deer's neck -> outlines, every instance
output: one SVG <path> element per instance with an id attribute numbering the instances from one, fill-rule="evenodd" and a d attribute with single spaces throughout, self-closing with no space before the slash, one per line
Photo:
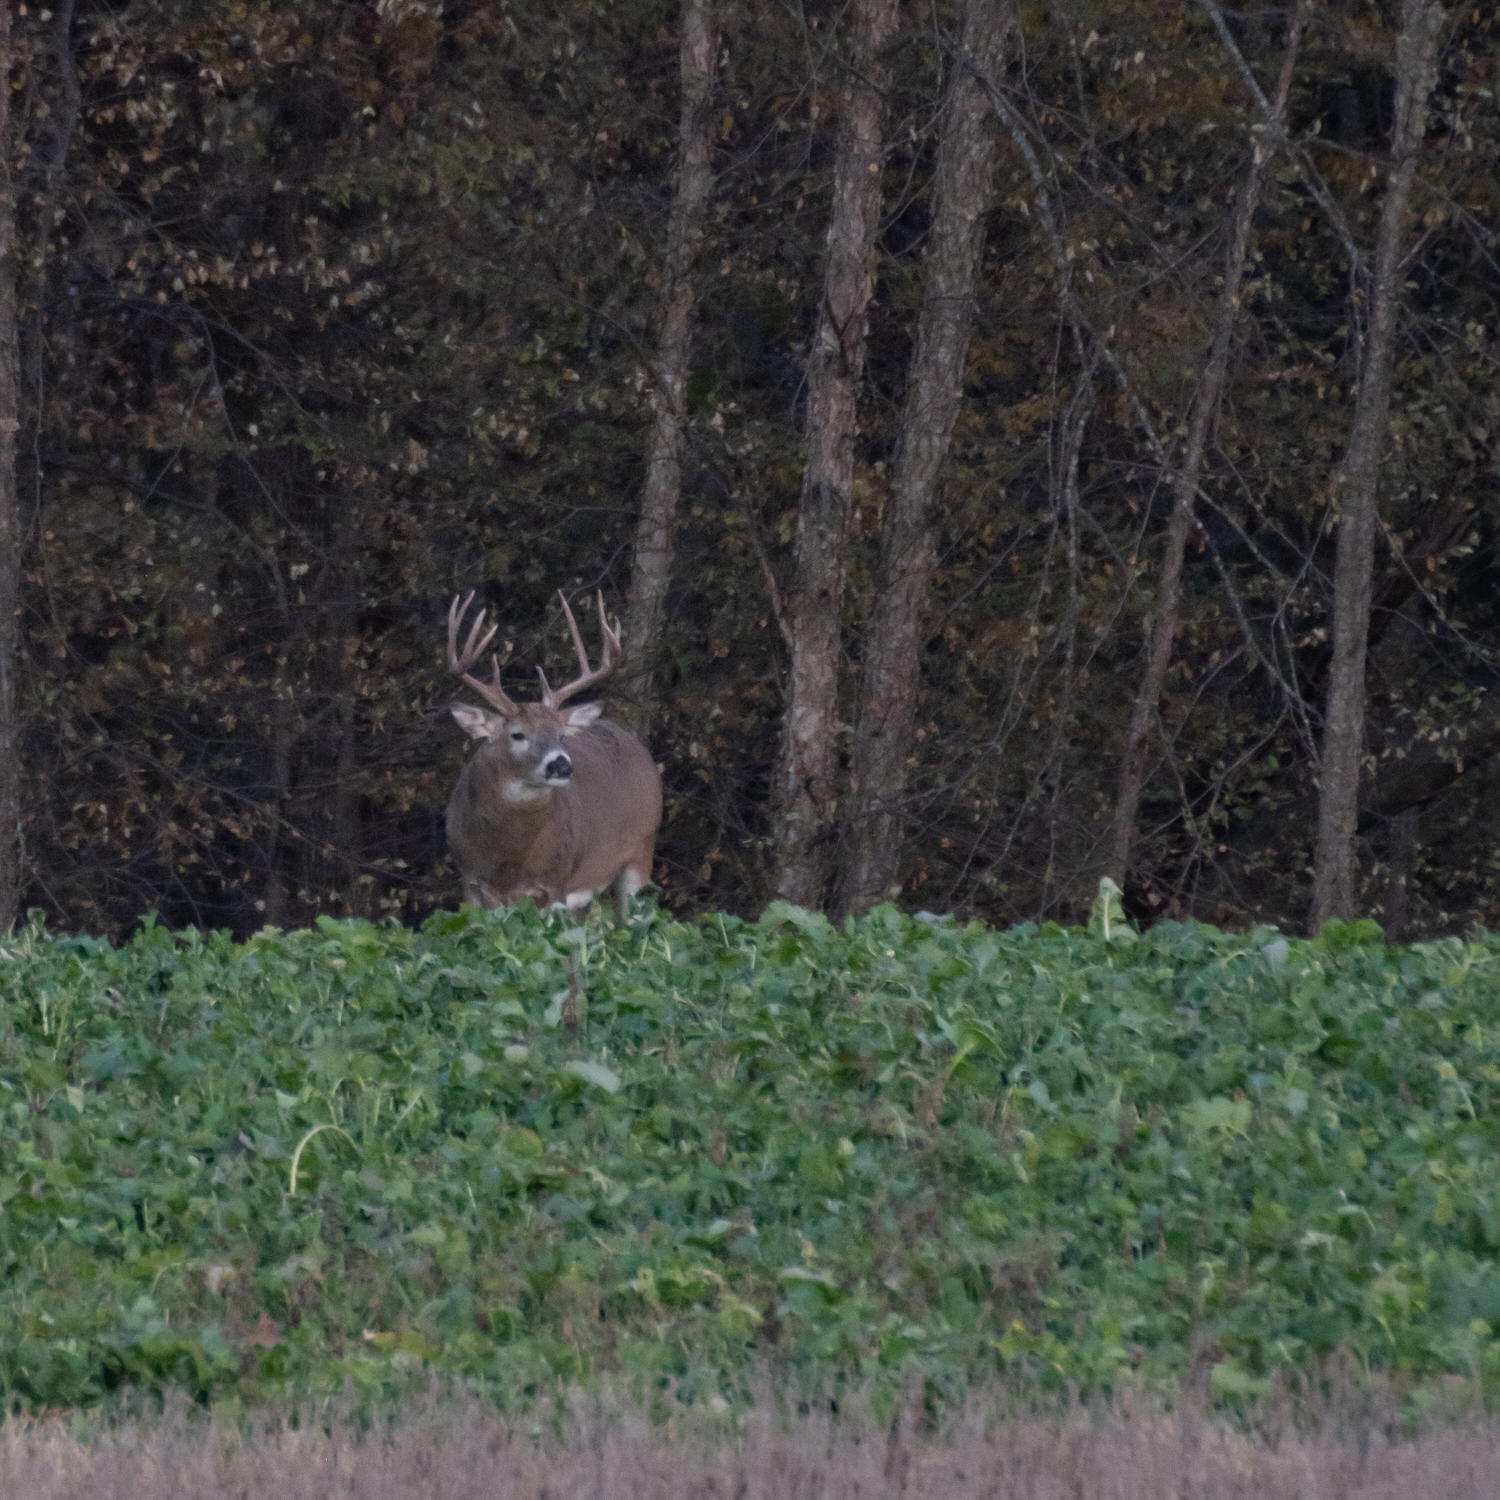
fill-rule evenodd
<path id="1" fill-rule="evenodd" d="M 471 765 L 465 788 L 466 820 L 504 833 L 506 841 L 524 848 L 557 822 L 564 812 L 565 787 L 531 787 L 509 772 L 509 768 L 482 765 L 476 760 Z"/>

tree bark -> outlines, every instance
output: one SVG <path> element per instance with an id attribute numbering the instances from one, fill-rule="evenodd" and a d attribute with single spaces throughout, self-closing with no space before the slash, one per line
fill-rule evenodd
<path id="1" fill-rule="evenodd" d="M 798 522 L 794 587 L 785 610 L 789 665 L 782 739 L 775 779 L 773 823 L 774 889 L 782 899 L 817 909 L 824 903 L 829 862 L 826 838 L 836 807 L 840 614 L 844 595 L 844 553 L 853 476 L 857 394 L 864 369 L 868 310 L 873 284 L 871 262 L 881 203 L 886 69 L 882 54 L 895 26 L 899 0 L 854 0 L 854 59 L 843 91 L 822 302 L 808 366 L 807 447 Z"/>
<path id="2" fill-rule="evenodd" d="M 651 373 L 652 424 L 623 635 L 632 688 L 627 717 L 638 734 L 646 734 L 653 716 L 654 670 L 651 657 L 659 638 L 674 550 L 672 530 L 681 491 L 681 446 L 694 305 L 693 266 L 702 242 L 711 185 L 713 127 L 711 114 L 719 36 L 715 0 L 682 0 L 680 70 L 682 90 L 678 165 L 662 277 L 657 350 Z"/>
<path id="3" fill-rule="evenodd" d="M 1418 809 L 1408 807 L 1390 819 L 1389 838 L 1390 851 L 1387 864 L 1381 924 L 1388 941 L 1395 943 L 1403 941 L 1409 919 L 1411 886 L 1416 864 Z"/>
<path id="4" fill-rule="evenodd" d="M 1220 406 L 1229 363 L 1234 325 L 1238 317 L 1253 220 L 1266 166 L 1282 145 L 1284 117 L 1300 39 L 1310 5 L 1308 0 L 1299 0 L 1291 21 L 1277 92 L 1267 120 L 1253 143 L 1248 171 L 1239 191 L 1233 214 L 1213 343 L 1192 402 L 1181 461 L 1170 478 L 1172 502 L 1157 590 L 1157 605 L 1144 669 L 1135 694 L 1122 757 L 1113 824 L 1108 874 L 1123 888 L 1129 870 L 1135 838 L 1150 735 L 1170 664 L 1179 613 L 1181 575 L 1187 542 L 1196 524 L 1195 506 L 1209 429 Z"/>
<path id="5" fill-rule="evenodd" d="M 31 143 L 27 158 L 40 178 L 40 190 L 31 195 L 30 205 L 19 204 L 16 231 L 29 241 L 30 274 L 17 267 L 18 368 L 24 394 L 18 415 L 24 423 L 15 460 L 18 512 L 23 528 L 32 528 L 40 511 L 42 476 L 48 464 L 43 452 L 45 436 L 46 379 L 59 358 L 59 346 L 76 336 L 73 324 L 76 314 L 60 291 L 70 256 L 52 254 L 53 235 L 67 180 L 67 168 L 81 108 L 81 90 L 71 46 L 75 0 L 61 0 L 52 7 L 47 48 L 56 81 L 43 109 L 33 100 L 30 113 Z M 33 73 L 39 71 L 37 57 L 30 60 Z"/>
<path id="6" fill-rule="evenodd" d="M 1339 515 L 1334 578 L 1333 639 L 1320 770 L 1318 828 L 1310 924 L 1315 931 L 1331 919 L 1352 917 L 1355 911 L 1355 842 L 1360 771 L 1363 751 L 1365 668 L 1370 616 L 1380 459 L 1388 426 L 1396 322 L 1399 310 L 1405 221 L 1418 152 L 1425 132 L 1426 106 L 1435 77 L 1437 42 L 1445 14 L 1433 0 L 1403 0 L 1396 54 L 1397 88 L 1390 171 L 1377 234 L 1374 268 L 1368 286 L 1368 328 L 1347 452 L 1332 489 Z"/>
<path id="7" fill-rule="evenodd" d="M 836 903 L 842 911 L 860 911 L 894 894 L 898 870 L 900 802 L 915 725 L 921 616 L 927 600 L 936 547 L 929 520 L 940 467 L 947 453 L 960 405 L 972 320 L 975 282 L 983 247 L 983 218 L 992 198 L 995 164 L 994 124 L 983 81 L 997 79 L 1015 9 L 1013 0 L 961 0 L 958 38 L 937 149 L 931 229 L 924 262 L 924 292 L 902 414 L 891 491 L 885 508 L 873 611 L 866 628 L 860 698 L 846 811 L 852 842 Z"/>
<path id="8" fill-rule="evenodd" d="M 9 928 L 16 915 L 21 879 L 20 748 L 16 685 L 20 642 L 18 614 L 23 542 L 16 482 L 16 441 L 19 428 L 20 379 L 17 306 L 19 280 L 10 79 L 14 58 L 12 5 L 0 5 L 0 928 Z"/>

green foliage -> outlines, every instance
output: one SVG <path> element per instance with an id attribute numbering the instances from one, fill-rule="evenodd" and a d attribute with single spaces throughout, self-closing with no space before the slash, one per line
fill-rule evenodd
<path id="1" fill-rule="evenodd" d="M 686 1395 L 737 1391 L 765 1363 L 816 1380 L 908 1381 L 1000 1373 L 1093 1391 L 1176 1380 L 1206 1366 L 1226 1399 L 1255 1394 L 1273 1371 L 1344 1350 L 1407 1381 L 1500 1377 L 1500 1024 L 1500 940 L 1387 949 L 1348 929 L 1315 943 L 1167 923 L 1126 942 L 1054 926 L 1002 932 L 881 909 L 844 928 L 780 905 L 754 924 L 719 915 L 687 927 L 651 911 L 629 925 L 573 924 L 533 912 L 437 914 L 419 931 L 351 919 L 248 940 L 147 925 L 124 947 L 24 929 L 0 955 L 0 1391 L 11 1405 L 77 1405 L 136 1387 L 248 1399 L 345 1388 L 384 1400 L 422 1369 L 469 1382 L 509 1404 L 578 1377 L 672 1378 Z"/>

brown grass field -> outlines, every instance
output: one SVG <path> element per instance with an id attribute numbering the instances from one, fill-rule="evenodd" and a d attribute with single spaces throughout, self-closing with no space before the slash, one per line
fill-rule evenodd
<path id="1" fill-rule="evenodd" d="M 577 1403 L 563 1442 L 533 1418 L 505 1417 L 467 1397 L 415 1399 L 399 1417 L 371 1428 L 346 1418 L 204 1417 L 179 1407 L 147 1420 L 14 1417 L 0 1427 L 0 1497 L 9 1500 L 390 1500 L 621 1500 L 882 1500 L 886 1497 L 985 1500 L 1495 1500 L 1500 1494 L 1500 1420 L 1472 1418 L 1431 1425 L 1418 1437 L 1399 1436 L 1399 1425 L 1367 1409 L 1357 1415 L 1332 1409 L 1312 1423 L 1272 1412 L 1248 1426 L 1177 1412 L 1121 1414 L 1080 1409 L 1048 1415 L 984 1413 L 976 1402 L 937 1433 L 924 1432 L 909 1413 L 886 1425 L 867 1417 L 774 1414 L 766 1403 L 747 1415 L 650 1420 L 638 1407 Z"/>

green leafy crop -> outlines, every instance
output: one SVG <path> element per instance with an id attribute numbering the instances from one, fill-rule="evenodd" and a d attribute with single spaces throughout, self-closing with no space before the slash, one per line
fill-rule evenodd
<path id="1" fill-rule="evenodd" d="M 379 1399 L 428 1370 L 518 1402 L 558 1381 L 608 1375 L 731 1394 L 767 1365 L 823 1380 L 965 1379 L 995 1373 L 1092 1390 L 1169 1380 L 1206 1367 L 1225 1396 L 1253 1394 L 1276 1366 L 1302 1366 L 1337 1349 L 1413 1380 L 1500 1372 L 1500 940 L 1387 948 L 1363 927 L 1335 927 L 1315 942 L 1165 924 L 1133 938 L 1052 927 L 1001 932 L 881 909 L 841 930 L 802 911 L 775 905 L 755 924 L 717 916 L 686 926 L 649 911 L 630 925 L 569 925 L 531 910 L 436 915 L 419 931 L 352 921 L 249 939 L 148 926 L 123 947 L 25 929 L 0 956 L 0 1390 L 11 1405 L 77 1405 L 129 1388 L 183 1387 L 204 1400 L 354 1390 Z"/>

